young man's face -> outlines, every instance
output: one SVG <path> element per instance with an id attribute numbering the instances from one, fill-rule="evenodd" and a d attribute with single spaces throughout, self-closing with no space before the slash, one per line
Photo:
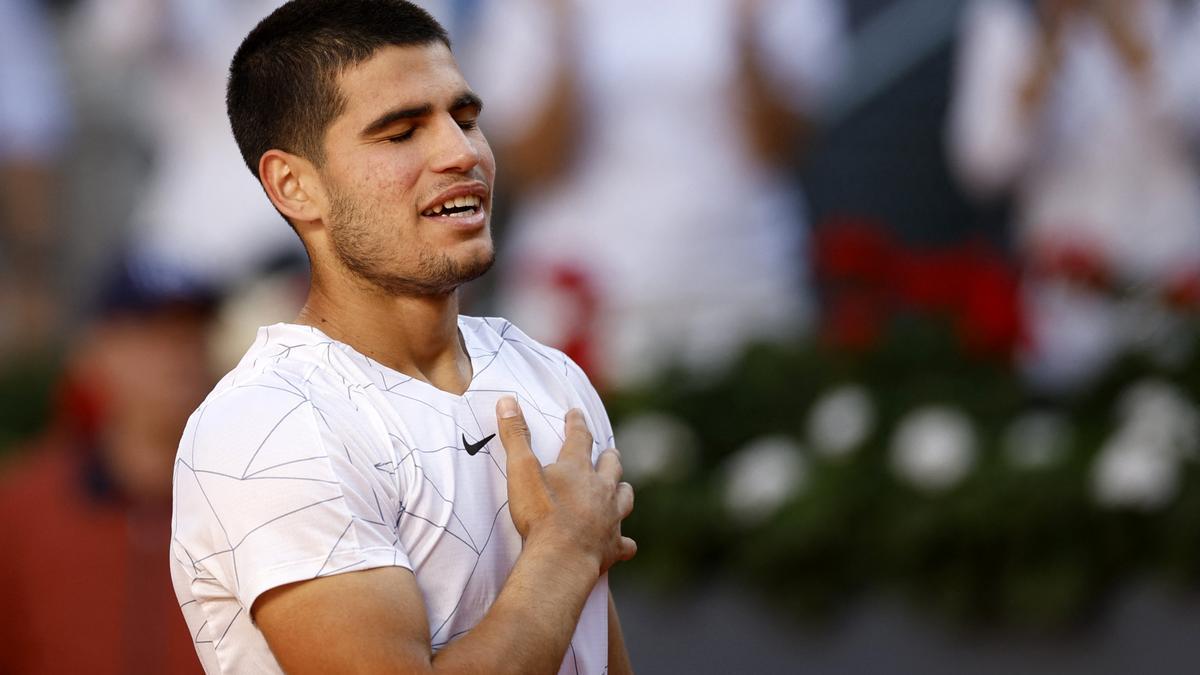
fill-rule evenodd
<path id="1" fill-rule="evenodd" d="M 325 162 L 320 172 L 331 201 L 326 221 L 331 242 L 340 262 L 361 278 L 390 294 L 443 294 L 487 271 L 495 255 L 489 226 L 495 166 L 493 154 L 477 123 L 479 103 L 463 78 L 449 49 L 440 43 L 423 46 L 382 48 L 369 60 L 344 72 L 339 79 L 340 91 L 346 102 L 345 111 L 328 128 L 325 138 Z"/>

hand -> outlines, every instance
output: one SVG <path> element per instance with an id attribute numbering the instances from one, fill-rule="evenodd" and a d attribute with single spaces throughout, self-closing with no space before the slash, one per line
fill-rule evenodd
<path id="1" fill-rule="evenodd" d="M 507 456 L 508 493 L 510 513 L 517 530 L 527 545 L 557 546 L 566 555 L 576 555 L 596 566 L 598 577 L 618 561 L 631 559 L 636 554 L 636 542 L 621 535 L 620 524 L 631 512 L 633 507 L 633 489 L 628 483 L 620 482 L 622 472 L 618 450 L 605 449 L 593 469 L 590 458 L 593 439 L 585 424 L 582 413 L 572 408 L 566 415 L 565 439 L 556 462 L 544 468 L 531 450 L 529 429 L 514 397 L 504 397 L 497 404 L 498 432 Z"/>
<path id="2" fill-rule="evenodd" d="M 1064 27 L 1079 10 L 1078 0 L 1044 0 L 1039 6 L 1040 17 L 1037 43 L 1030 70 L 1021 83 L 1018 93 L 1018 99 L 1021 109 L 1025 115 L 1032 116 L 1040 109 L 1047 93 L 1052 84 L 1062 60 L 1064 47 L 1063 43 Z"/>
<path id="3" fill-rule="evenodd" d="M 1135 12 L 1135 8 L 1130 2 L 1109 0 L 1096 0 L 1093 7 L 1111 42 L 1126 67 L 1135 75 L 1144 75 L 1152 62 L 1152 55 L 1149 46 L 1140 31 L 1141 26 L 1140 17 Z"/>

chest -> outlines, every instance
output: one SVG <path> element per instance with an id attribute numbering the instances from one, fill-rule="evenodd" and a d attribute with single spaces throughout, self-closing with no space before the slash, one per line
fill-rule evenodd
<path id="1" fill-rule="evenodd" d="M 423 569 L 436 569 L 442 577 L 448 569 L 466 565 L 474 571 L 478 561 L 492 559 L 504 577 L 519 551 L 520 541 L 509 516 L 505 449 L 499 436 L 495 410 L 496 402 L 505 395 L 518 399 L 530 431 L 531 446 L 543 465 L 554 462 L 561 447 L 566 410 L 582 406 L 577 394 L 557 379 L 502 377 L 487 380 L 480 377 L 462 397 L 431 391 L 424 385 L 381 392 L 386 404 L 384 422 L 392 449 L 391 463 L 378 468 L 389 473 L 396 490 L 396 528 L 399 541 L 420 575 Z M 498 365 L 493 375 L 501 375 L 505 367 Z"/>
<path id="2" fill-rule="evenodd" d="M 397 498 L 392 502 L 398 548 L 406 554 L 425 598 L 434 648 L 474 625 L 496 598 L 520 552 L 522 543 L 509 515 L 505 451 L 498 434 L 495 406 L 500 396 L 515 396 L 523 409 L 531 436 L 531 445 L 543 465 L 554 462 L 562 443 L 563 420 L 568 408 L 582 406 L 577 393 L 556 378 L 495 378 L 503 369 L 497 368 L 490 378 L 476 378 L 471 389 L 459 398 L 413 387 L 379 391 L 379 402 L 386 402 L 383 421 L 391 446 L 391 458 L 375 469 L 385 472 Z"/>

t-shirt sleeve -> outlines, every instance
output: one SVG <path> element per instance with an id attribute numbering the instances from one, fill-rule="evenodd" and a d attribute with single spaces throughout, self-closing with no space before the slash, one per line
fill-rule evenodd
<path id="1" fill-rule="evenodd" d="M 848 49 L 845 28 L 845 17 L 840 3 L 829 0 L 808 0 L 801 2 L 790 0 L 765 0 L 761 5 L 756 24 L 758 49 L 765 62 L 768 77 L 788 99 L 788 103 L 797 110 L 814 114 L 827 104 L 846 67 Z"/>
<path id="2" fill-rule="evenodd" d="M 1030 117 L 1021 110 L 1017 96 L 1033 66 L 1033 57 L 1036 53 L 1034 20 L 1027 10 L 1010 0 L 974 0 L 962 13 L 951 101 L 948 113 L 947 146 L 949 161 L 958 177 L 970 191 L 982 196 L 991 195 L 1008 188 L 1028 160 L 1033 149 L 1036 135 Z"/>
<path id="3" fill-rule="evenodd" d="M 529 131 L 529 124 L 537 118 L 537 113 L 546 103 L 546 98 L 553 88 L 558 66 L 564 56 L 557 51 L 562 42 L 551 39 L 556 31 L 553 14 L 545 4 L 536 0 L 505 0 L 501 2 L 482 3 L 479 25 L 487 28 L 475 32 L 475 39 L 461 51 L 471 82 L 480 92 L 487 104 L 483 120 L 486 132 L 497 139 L 512 140 Z"/>
<path id="4" fill-rule="evenodd" d="M 391 444 L 385 430 L 367 409 L 358 409 L 346 393 L 320 392 L 282 376 L 267 375 L 212 397 L 191 417 L 182 439 L 175 467 L 175 550 L 184 552 L 194 572 L 193 579 L 227 591 L 249 611 L 257 597 L 272 587 L 344 572 L 393 565 L 412 569 L 407 555 L 398 542 L 396 523 L 401 497 L 393 477 Z"/>

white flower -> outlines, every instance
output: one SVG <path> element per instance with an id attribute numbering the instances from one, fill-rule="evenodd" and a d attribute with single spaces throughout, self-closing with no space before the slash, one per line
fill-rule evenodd
<path id="1" fill-rule="evenodd" d="M 1045 411 L 1025 413 L 1012 421 L 1004 432 L 1003 441 L 1003 451 L 1008 461 L 1014 466 L 1024 469 L 1036 469 L 1048 467 L 1060 461 L 1070 446 L 1073 433 L 1068 420 L 1056 413 Z"/>
<path id="2" fill-rule="evenodd" d="M 1146 510 L 1158 509 L 1170 502 L 1177 493 L 1179 480 L 1178 456 L 1158 443 L 1159 439 L 1126 428 L 1117 432 L 1102 448 L 1093 467 L 1092 478 L 1092 489 L 1095 499 L 1102 505 L 1112 507 L 1130 507 Z"/>
<path id="3" fill-rule="evenodd" d="M 973 467 L 977 452 L 975 435 L 970 420 L 959 410 L 945 406 L 928 406 L 912 412 L 902 420 L 892 439 L 891 450 L 891 463 L 894 471 L 919 489 L 934 492 L 948 489 L 958 484 Z"/>
<path id="4" fill-rule="evenodd" d="M 867 390 L 863 386 L 846 384 L 826 393 L 814 404 L 807 421 L 808 438 L 814 450 L 827 457 L 836 458 L 847 456 L 859 447 L 867 439 L 875 424 L 875 408 Z"/>
<path id="5" fill-rule="evenodd" d="M 625 479 L 634 484 L 661 479 L 684 476 L 692 469 L 697 454 L 698 440 L 694 431 L 678 418 L 663 413 L 647 412 L 628 419 L 615 432 Z"/>
<path id="6" fill-rule="evenodd" d="M 1165 451 L 1173 452 L 1180 456 L 1195 457 L 1200 439 L 1200 413 L 1189 397 L 1173 384 L 1156 378 L 1147 378 L 1129 387 L 1122 395 L 1118 405 L 1118 415 L 1123 428 Z"/>
<path id="7" fill-rule="evenodd" d="M 760 522 L 776 512 L 785 503 L 801 490 L 807 478 L 808 466 L 802 450 L 794 440 L 785 436 L 767 436 L 751 442 L 728 460 L 724 468 L 725 475 L 723 496 L 725 505 L 735 518 L 747 525 Z"/>

